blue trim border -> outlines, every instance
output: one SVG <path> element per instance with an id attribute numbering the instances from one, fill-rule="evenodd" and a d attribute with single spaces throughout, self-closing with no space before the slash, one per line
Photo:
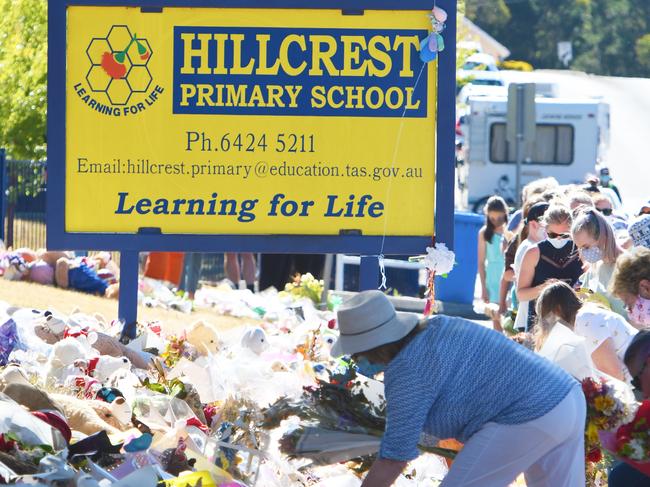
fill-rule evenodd
<path id="1" fill-rule="evenodd" d="M 383 248 L 383 254 L 414 254 L 424 252 L 424 248 L 431 244 L 431 238 L 419 236 L 392 236 L 388 237 L 348 235 L 215 235 L 80 233 L 65 233 L 65 208 L 66 58 L 66 10 L 68 6 L 112 6 L 141 7 L 153 10 L 168 7 L 261 8 L 339 9 L 357 13 L 363 10 L 431 10 L 434 0 L 323 0 L 307 2 L 303 0 L 137 0 L 48 0 L 48 106 L 47 137 L 48 144 L 47 245 L 49 249 L 80 249 L 138 251 L 201 251 L 218 252 L 231 251 L 277 253 L 341 253 L 375 255 Z M 447 26 L 443 34 L 446 48 L 438 58 L 438 95 L 436 141 L 435 240 L 453 248 L 454 202 L 455 106 L 456 24 L 456 0 L 436 0 L 436 4 L 448 12 Z"/>

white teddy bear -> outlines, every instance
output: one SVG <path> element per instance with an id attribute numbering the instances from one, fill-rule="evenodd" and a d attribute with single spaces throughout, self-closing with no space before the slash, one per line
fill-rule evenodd
<path id="1" fill-rule="evenodd" d="M 269 347 L 268 339 L 265 332 L 262 328 L 257 327 L 247 329 L 244 333 L 241 340 L 241 346 L 250 350 L 256 354 L 259 355 L 268 349 Z"/>
<path id="2" fill-rule="evenodd" d="M 53 379 L 59 382 L 64 382 L 68 377 L 82 375 L 83 371 L 75 362 L 85 359 L 89 355 L 89 351 L 85 348 L 83 344 L 74 338 L 69 337 L 59 341 L 52 348 L 46 369 L 46 378 Z"/>
<path id="3" fill-rule="evenodd" d="M 52 378 L 60 382 L 65 382 L 69 378 L 79 376 L 87 376 L 95 378 L 98 382 L 103 382 L 120 369 L 130 370 L 131 362 L 125 357 L 114 357 L 107 355 L 99 355 L 96 350 L 91 347 L 89 340 L 84 336 L 75 338 L 67 337 L 53 345 L 46 373 L 47 378 Z"/>
<path id="4" fill-rule="evenodd" d="M 131 364 L 129 360 L 125 357 L 114 357 L 107 355 L 102 355 L 89 359 L 91 360 L 79 360 L 74 363 L 83 369 L 84 374 L 95 379 L 100 382 L 105 382 L 114 374 L 120 370 L 130 370 Z"/>

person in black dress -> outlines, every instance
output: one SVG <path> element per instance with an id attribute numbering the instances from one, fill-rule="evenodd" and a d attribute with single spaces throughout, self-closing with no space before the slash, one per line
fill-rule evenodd
<path id="1" fill-rule="evenodd" d="M 520 301 L 529 301 L 528 331 L 535 320 L 535 301 L 546 283 L 553 280 L 560 280 L 574 287 L 583 273 L 583 265 L 577 248 L 571 237 L 570 231 L 572 222 L 572 217 L 570 209 L 562 205 L 554 204 L 546 211 L 543 222 L 547 232 L 547 238 L 528 250 L 523 258 L 517 288 L 517 296 Z"/>

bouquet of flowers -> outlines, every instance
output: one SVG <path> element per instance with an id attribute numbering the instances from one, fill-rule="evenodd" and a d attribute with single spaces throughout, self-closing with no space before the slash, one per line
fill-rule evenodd
<path id="1" fill-rule="evenodd" d="M 293 278 L 293 280 L 285 285 L 284 293 L 290 295 L 295 298 L 309 298 L 316 304 L 320 303 L 324 288 L 324 284 L 323 280 L 317 280 L 310 272 L 302 275 L 296 274 Z"/>
<path id="2" fill-rule="evenodd" d="M 454 252 L 450 251 L 444 243 L 437 243 L 432 247 L 426 247 L 427 254 L 409 258 L 409 262 L 423 262 L 428 271 L 427 288 L 426 296 L 427 300 L 426 306 L 423 315 L 428 316 L 434 311 L 435 293 L 434 284 L 436 275 L 441 275 L 445 278 L 455 265 L 455 256 Z"/>
<path id="3" fill-rule="evenodd" d="M 600 434 L 603 447 L 645 474 L 650 476 L 650 401 L 645 400 L 641 403 L 632 421 L 621 426 L 614 432 L 603 432 Z"/>
<path id="4" fill-rule="evenodd" d="M 284 435 L 280 441 L 280 450 L 292 458 L 309 458 L 314 463 L 324 465 L 350 460 L 357 473 L 361 473 L 369 468 L 373 456 L 378 452 L 385 426 L 385 402 L 376 405 L 368 401 L 362 389 L 363 382 L 359 379 L 353 366 L 349 362 L 333 372 L 328 370 L 329 380 L 317 379 L 317 387 L 306 387 L 300 399 L 295 402 L 283 397 L 263 412 L 263 419 L 260 426 L 265 429 L 271 429 L 279 426 L 281 421 L 295 415 L 301 420 L 300 426 Z M 449 458 L 455 458 L 456 451 L 444 448 L 419 446 L 421 450 Z"/>
<path id="5" fill-rule="evenodd" d="M 587 417 L 585 447 L 588 462 L 597 463 L 602 459 L 602 447 L 599 432 L 615 431 L 629 420 L 632 413 L 632 407 L 623 401 L 618 390 L 603 379 L 595 379 L 590 377 L 582 380 L 582 388 L 586 398 L 587 406 Z"/>

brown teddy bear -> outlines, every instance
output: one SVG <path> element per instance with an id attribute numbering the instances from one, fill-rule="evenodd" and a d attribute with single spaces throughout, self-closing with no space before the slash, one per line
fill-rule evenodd
<path id="1" fill-rule="evenodd" d="M 105 430 L 109 435 L 118 434 L 129 425 L 123 424 L 114 416 L 108 403 L 102 401 L 82 399 L 62 394 L 50 394 L 50 396 L 63 412 L 71 429 L 89 435 Z"/>

